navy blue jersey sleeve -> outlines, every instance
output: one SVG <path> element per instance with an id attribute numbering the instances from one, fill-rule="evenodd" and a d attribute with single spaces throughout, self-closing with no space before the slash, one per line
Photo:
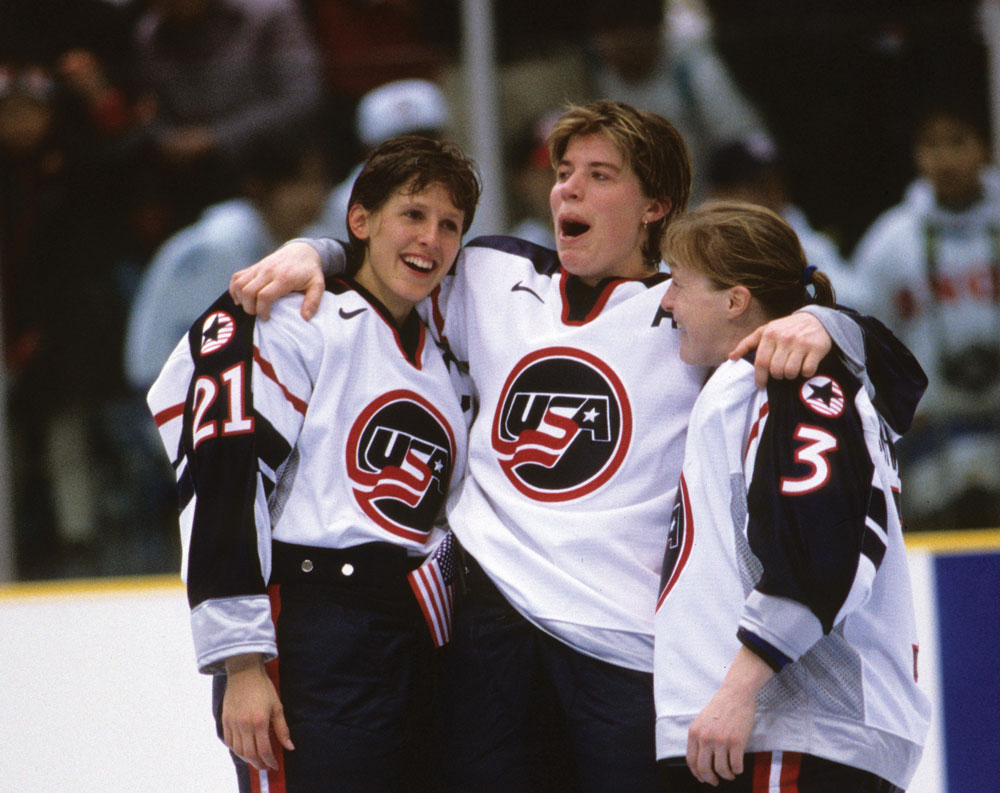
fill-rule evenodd
<path id="1" fill-rule="evenodd" d="M 927 377 L 916 358 L 902 342 L 880 321 L 843 306 L 828 308 L 812 304 L 800 309 L 813 315 L 821 322 L 856 374 L 865 378 L 870 385 L 869 394 L 878 411 L 897 434 L 901 434 L 909 429 L 918 403 L 928 384 Z"/>
<path id="2" fill-rule="evenodd" d="M 186 540 L 185 573 L 197 662 L 203 673 L 223 672 L 225 658 L 238 653 L 259 652 L 267 659 L 275 657 L 276 647 L 267 589 L 270 559 L 270 526 L 266 502 L 275 485 L 274 474 L 292 451 L 288 442 L 255 407 L 253 384 L 255 345 L 255 318 L 244 313 L 225 293 L 194 323 L 187 337 L 191 368 L 183 410 L 180 446 L 183 457 L 178 472 L 182 536 Z"/>
<path id="3" fill-rule="evenodd" d="M 865 428 L 856 403 L 861 384 L 835 355 L 829 355 L 814 377 L 792 381 L 772 381 L 768 386 L 768 414 L 753 456 L 748 496 L 748 541 L 764 569 L 741 620 L 741 640 L 776 667 L 797 657 L 832 628 L 856 586 L 860 558 L 867 552 L 881 560 L 877 550 L 867 538 L 867 516 L 872 509 L 875 466 L 866 443 Z"/>
<path id="4" fill-rule="evenodd" d="M 867 375 L 874 388 L 873 404 L 896 433 L 902 434 L 910 428 L 919 401 L 928 385 L 927 376 L 913 354 L 885 325 L 875 318 L 845 310 L 860 326 L 863 333 Z"/>
<path id="5" fill-rule="evenodd" d="M 266 584 L 259 557 L 255 505 L 257 483 L 258 433 L 268 434 L 254 414 L 252 387 L 254 317 L 246 315 L 224 294 L 195 323 L 187 336 L 194 368 L 184 408 L 182 446 L 187 463 L 180 486 L 182 511 L 194 502 L 188 554 L 187 576 L 189 605 L 193 608 L 207 600 L 264 593 Z"/>

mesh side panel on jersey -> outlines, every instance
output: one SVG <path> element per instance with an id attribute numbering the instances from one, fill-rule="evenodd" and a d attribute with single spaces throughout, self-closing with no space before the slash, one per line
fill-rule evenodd
<path id="1" fill-rule="evenodd" d="M 268 508 L 272 528 L 276 526 L 280 518 L 295 481 L 300 459 L 299 446 L 295 446 L 282 464 L 275 473 L 276 485 L 268 500 Z"/>
<path id="2" fill-rule="evenodd" d="M 790 663 L 764 685 L 757 698 L 757 708 L 762 709 L 798 709 L 807 707 L 809 697 L 807 691 L 808 677 L 803 667 L 796 663 Z"/>
<path id="3" fill-rule="evenodd" d="M 746 535 L 746 530 L 748 510 L 747 503 L 745 477 L 741 472 L 732 474 L 730 478 L 731 497 L 730 502 L 730 512 L 733 525 L 737 563 L 743 588 L 744 597 L 748 596 L 762 575 L 763 566 L 751 550 Z"/>
<path id="4" fill-rule="evenodd" d="M 840 715 L 856 721 L 864 719 L 864 711 L 861 662 L 857 651 L 848 644 L 839 627 L 818 642 L 796 662 L 788 665 L 762 688 L 757 700 L 757 707 L 763 709 L 781 709 L 787 712 L 793 709 L 815 709 Z"/>
<path id="5" fill-rule="evenodd" d="M 838 714 L 853 720 L 862 720 L 864 716 L 864 702 L 861 659 L 859 654 L 842 635 L 842 625 L 817 642 L 799 661 L 809 676 L 810 695 L 824 711 Z"/>

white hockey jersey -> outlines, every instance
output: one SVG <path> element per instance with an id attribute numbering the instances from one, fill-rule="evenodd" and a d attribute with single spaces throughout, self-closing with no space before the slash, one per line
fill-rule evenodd
<path id="1" fill-rule="evenodd" d="M 679 357 L 679 337 L 659 303 L 670 281 L 663 273 L 641 280 L 608 279 L 592 288 L 562 270 L 555 252 L 512 237 L 480 237 L 467 244 L 440 290 L 418 306 L 431 328 L 469 368 L 480 406 L 469 437 L 469 475 L 448 507 L 449 525 L 513 606 L 534 624 L 579 651 L 621 666 L 652 672 L 653 615 L 667 531 L 681 464 L 689 413 L 709 370 L 685 365 Z M 830 309 L 811 308 L 860 370 L 865 359 L 875 359 L 873 379 L 904 353 L 883 336 L 884 330 Z M 328 276 L 343 265 L 343 248 L 336 240 L 307 240 L 321 256 Z M 914 373 L 908 369 L 874 383 L 875 390 L 891 390 Z"/>
<path id="2" fill-rule="evenodd" d="M 203 672 L 219 672 L 225 657 L 255 651 L 274 658 L 276 648 L 266 587 L 271 574 L 271 539 L 301 545 L 340 548 L 371 542 L 391 542 L 420 557 L 438 544 L 443 531 L 436 526 L 450 488 L 461 480 L 465 470 L 467 421 L 455 387 L 444 358 L 415 313 L 399 330 L 383 306 L 361 287 L 334 280 L 310 323 L 299 316 L 300 294 L 277 301 L 267 323 L 246 315 L 225 294 L 203 314 L 175 349 L 147 397 L 178 479 L 184 577 L 187 584 L 198 666 Z"/>
<path id="3" fill-rule="evenodd" d="M 910 421 L 907 408 L 888 421 L 880 417 L 859 381 L 831 354 L 812 378 L 770 382 L 765 392 L 755 389 L 752 364 L 745 360 L 723 363 L 708 381 L 692 413 L 679 492 L 670 529 L 655 620 L 655 685 L 658 758 L 684 758 L 690 725 L 718 689 L 742 641 L 779 672 L 761 689 L 747 751 L 800 751 L 866 770 L 905 788 L 917 766 L 929 721 L 929 703 L 917 685 L 917 635 L 898 505 L 899 482 L 893 442 Z M 914 406 L 921 390 L 918 385 L 908 404 Z"/>
<path id="4" fill-rule="evenodd" d="M 708 372 L 680 362 L 677 335 L 659 304 L 668 283 L 664 274 L 637 281 L 611 279 L 591 288 L 560 269 L 556 253 L 512 237 L 474 239 L 459 256 L 455 275 L 444 282 L 430 318 L 459 360 L 468 361 L 480 407 L 470 435 L 469 475 L 448 514 L 454 532 L 511 603 L 530 621 L 579 651 L 622 666 L 647 671 L 652 670 L 652 615 L 668 522 L 682 456 L 688 414 Z"/>

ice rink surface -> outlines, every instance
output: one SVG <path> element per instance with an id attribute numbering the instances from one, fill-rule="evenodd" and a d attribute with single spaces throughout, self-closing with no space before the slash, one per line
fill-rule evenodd
<path id="1" fill-rule="evenodd" d="M 161 579 L 94 584 L 85 583 L 0 590 L 0 668 L 4 673 L 0 692 L 0 790 L 23 793 L 236 793 L 235 775 L 224 748 L 216 739 L 210 711 L 210 679 L 197 674 L 189 629 L 187 603 L 181 583 Z"/>
<path id="2" fill-rule="evenodd" d="M 184 589 L 176 578 L 150 578 L 0 587 L 0 793 L 236 793 L 235 775 L 225 750 L 216 737 L 210 711 L 210 679 L 196 673 Z M 935 704 L 935 720 L 922 763 L 908 793 L 946 793 L 941 731 L 937 636 L 932 555 L 922 550 L 910 551 L 918 623 L 921 627 L 921 683 Z"/>

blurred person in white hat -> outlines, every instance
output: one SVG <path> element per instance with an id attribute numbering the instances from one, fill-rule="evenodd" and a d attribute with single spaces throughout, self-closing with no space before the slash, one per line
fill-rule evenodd
<path id="1" fill-rule="evenodd" d="M 359 102 L 355 116 L 355 131 L 365 155 L 383 142 L 400 135 L 413 134 L 438 139 L 443 136 L 450 121 L 450 112 L 442 89 L 432 82 L 424 79 L 403 79 L 386 83 L 368 92 Z M 325 236 L 348 240 L 346 218 L 349 199 L 354 182 L 363 167 L 360 161 L 342 182 L 333 188 L 315 225 L 305 231 L 305 236 Z"/>

